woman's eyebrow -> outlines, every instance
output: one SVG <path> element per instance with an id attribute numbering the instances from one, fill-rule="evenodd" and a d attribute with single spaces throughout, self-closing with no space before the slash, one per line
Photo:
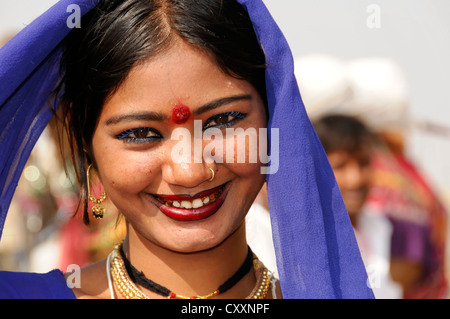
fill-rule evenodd
<path id="1" fill-rule="evenodd" d="M 167 120 L 168 118 L 167 116 L 161 113 L 155 112 L 150 112 L 142 112 L 129 114 L 121 115 L 114 117 L 109 118 L 106 122 L 106 125 L 110 125 L 117 124 L 121 122 L 134 121 L 159 121 L 161 122 Z"/>
<path id="2" fill-rule="evenodd" d="M 252 96 L 248 94 L 249 95 L 239 95 L 222 98 L 208 103 L 200 107 L 194 111 L 194 115 L 199 115 L 206 112 L 214 109 L 219 107 L 236 101 L 247 100 L 251 100 Z"/>
<path id="3" fill-rule="evenodd" d="M 106 121 L 106 125 L 110 125 L 117 124 L 122 122 L 139 121 L 158 121 L 160 122 L 168 120 L 168 116 L 161 113 L 149 111 L 150 112 L 141 112 L 137 113 L 127 114 L 116 116 L 110 118 Z M 227 104 L 238 101 L 245 100 L 249 100 L 253 97 L 250 95 L 236 95 L 215 100 L 204 105 L 200 107 L 194 111 L 194 115 L 199 115 L 206 112 Z"/>

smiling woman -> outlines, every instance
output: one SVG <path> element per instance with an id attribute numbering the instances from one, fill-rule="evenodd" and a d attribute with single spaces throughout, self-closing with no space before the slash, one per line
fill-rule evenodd
<path id="1" fill-rule="evenodd" d="M 250 83 L 224 73 L 210 56 L 180 40 L 168 50 L 134 68 L 123 83 L 103 105 L 92 140 L 92 157 L 106 192 L 111 200 L 125 217 L 129 226 L 129 241 L 131 229 L 136 230 L 140 236 L 174 251 L 187 252 L 201 251 L 212 248 L 222 243 L 242 225 L 242 221 L 265 179 L 260 173 L 260 163 L 237 164 L 231 163 L 179 162 L 172 158 L 174 142 L 171 138 L 173 129 L 182 127 L 194 134 L 194 122 L 188 121 L 174 125 L 171 120 L 172 109 L 181 102 L 191 106 L 194 119 L 225 131 L 223 123 L 214 125 L 218 115 L 233 112 L 246 115 L 225 123 L 246 129 L 250 127 L 261 128 L 266 127 L 264 106 L 256 91 Z M 170 194 L 180 199 L 176 202 L 189 204 L 181 196 L 191 196 L 226 184 L 226 188 L 220 187 L 221 195 L 200 209 L 189 207 L 170 208 L 152 200 Z M 109 118 L 119 118 L 135 112 L 142 114 L 149 109 L 162 115 L 163 121 L 135 119 L 108 125 Z M 198 112 L 198 108 L 213 101 L 237 95 L 252 97 L 244 99 L 232 99 L 206 111 Z M 190 220 L 192 215 L 198 222 L 194 228 L 173 221 Z M 125 140 L 116 136 L 129 129 L 134 130 Z M 215 180 L 208 182 L 211 176 L 210 167 L 215 171 Z M 204 147 L 211 141 L 203 141 Z M 176 210 L 178 213 L 167 214 Z"/>
<path id="2" fill-rule="evenodd" d="M 126 237 L 113 248 L 108 258 L 82 269 L 80 285 L 71 290 L 60 283 L 65 279 L 58 270 L 41 275 L 0 272 L 0 296 L 17 297 L 138 298 L 297 298 L 368 298 L 372 296 L 353 232 L 329 164 L 305 112 L 294 76 L 289 47 L 261 0 L 101 0 L 93 8 L 91 0 L 76 0 L 84 14 L 80 27 L 68 33 L 59 24 L 68 1 L 62 1 L 1 53 L 11 59 L 17 52 L 31 54 L 35 51 L 22 46 L 42 47 L 39 39 L 48 39 L 48 34 L 54 35 L 46 46 L 41 61 L 24 56 L 19 62 L 33 61 L 20 80 L 0 92 L 2 106 L 0 148 L 9 150 L 1 158 L 1 177 L 6 186 L 2 191 L 1 204 L 7 206 L 15 185 L 10 179 L 23 169 L 15 159 L 30 148 L 42 128 L 31 125 L 47 121 L 51 113 L 42 106 L 52 92 L 69 137 L 84 206 L 84 221 L 89 222 L 88 200 L 98 204 L 106 200 L 124 215 L 127 227 Z M 245 217 L 266 180 L 280 282 L 254 254 L 246 241 Z M 258 148 L 267 150 L 267 137 L 280 153 L 279 167 L 271 174 L 261 174 L 265 160 L 239 160 L 240 152 L 247 158 L 253 150 L 252 140 L 260 141 Z M 201 145 L 200 160 L 194 155 L 199 150 L 187 147 L 192 160 L 180 161 L 174 149 L 180 143 Z M 105 191 L 104 196 L 96 198 L 90 194 L 87 171 L 97 175 Z M 23 136 L 25 150 L 11 146 L 9 138 Z M 0 66 L 12 75 L 23 63 L 5 63 Z M 10 124 L 2 119 L 19 119 L 18 114 L 27 118 L 20 126 Z M 180 141 L 173 139 L 174 132 L 182 130 L 191 138 Z M 28 125 L 33 133 L 18 134 Z M 232 144 L 243 137 L 246 142 L 240 145 Z M 60 72 L 47 73 L 59 64 Z M 223 140 L 213 140 L 211 136 L 224 136 Z M 194 133 L 199 127 L 201 138 Z M 210 147 L 222 143 L 225 147 Z"/>
<path id="3" fill-rule="evenodd" d="M 62 66 L 65 71 L 61 87 L 66 89 L 62 101 L 62 108 L 78 159 L 76 166 L 83 172 L 86 158 L 96 169 L 109 200 L 125 217 L 127 224 L 127 235 L 123 247 L 125 253 L 136 268 L 157 278 L 163 284 L 191 295 L 204 295 L 209 287 L 217 286 L 237 269 L 247 255 L 243 220 L 265 180 L 264 175 L 260 174 L 260 164 L 217 164 L 213 162 L 180 162 L 172 158 L 174 142 L 171 138 L 173 129 L 181 127 L 193 133 L 195 119 L 204 123 L 204 129 L 215 128 L 225 131 L 226 126 L 266 128 L 266 114 L 264 102 L 264 56 L 243 8 L 236 1 L 225 5 L 215 2 L 208 3 L 208 10 L 215 12 L 212 16 L 203 4 L 189 4 L 185 1 L 158 1 L 150 2 L 131 0 L 102 2 L 82 20 L 82 24 L 88 27 L 73 31 L 66 40 L 67 48 Z M 243 280 L 223 296 L 245 297 L 245 291 L 257 284 L 255 274 L 248 272 Z M 82 283 L 82 288 L 74 291 L 78 297 L 98 297 L 97 293 Z M 82 276 L 88 283 L 103 267 L 83 269 Z M 187 273 L 182 269 L 202 269 L 202 279 Z M 235 21 L 227 26 L 219 22 L 232 16 Z M 111 37 L 118 32 L 128 35 L 116 41 Z M 157 297 L 157 293 L 143 289 L 148 296 Z M 89 181 L 80 173 L 81 185 Z M 224 262 L 218 251 L 229 260 Z M 85 209 L 85 222 L 90 218 Z M 179 253 L 191 253 L 189 258 Z M 236 10 L 241 14 L 230 14 Z M 89 39 L 100 39 L 94 43 Z M 211 170 L 215 178 L 211 180 Z"/>

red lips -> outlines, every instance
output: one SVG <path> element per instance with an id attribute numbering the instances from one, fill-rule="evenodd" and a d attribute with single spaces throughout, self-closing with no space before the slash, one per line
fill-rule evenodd
<path id="1" fill-rule="evenodd" d="M 185 195 L 153 195 L 157 199 L 156 204 L 161 211 L 167 216 L 178 221 L 190 221 L 201 220 L 209 217 L 216 213 L 222 205 L 228 193 L 228 189 L 225 184 L 218 187 L 205 191 L 199 193 L 193 196 Z"/>

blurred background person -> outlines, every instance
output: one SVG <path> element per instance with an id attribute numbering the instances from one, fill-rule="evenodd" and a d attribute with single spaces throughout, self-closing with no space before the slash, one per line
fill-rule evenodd
<path id="1" fill-rule="evenodd" d="M 409 114 L 409 95 L 407 82 L 403 73 L 395 62 L 384 57 L 362 58 L 345 63 L 337 58 L 324 55 L 311 55 L 296 59 L 296 73 L 308 113 L 313 120 L 328 114 L 338 114 L 358 117 L 362 121 L 378 136 L 378 142 L 372 158 L 373 178 L 365 206 L 371 212 L 388 217 L 393 228 L 391 246 L 391 277 L 403 287 L 403 298 L 445 298 L 448 291 L 445 267 L 447 212 L 428 181 L 407 156 L 405 150 L 409 129 L 419 122 Z"/>
<path id="2" fill-rule="evenodd" d="M 444 207 L 427 180 L 414 164 L 405 151 L 409 128 L 416 123 L 409 113 L 409 99 L 408 84 L 402 71 L 395 62 L 387 58 L 360 58 L 348 64 L 348 75 L 353 94 L 343 111 L 349 114 L 359 113 L 374 130 L 383 142 L 383 147 L 379 147 L 374 162 L 375 176 L 372 189 L 366 205 L 387 215 L 394 226 L 391 251 L 392 255 L 391 273 L 394 279 L 402 284 L 405 298 L 442 298 L 447 296 L 447 282 L 445 274 L 445 256 L 447 215 Z"/>
<path id="3" fill-rule="evenodd" d="M 390 254 L 392 231 L 392 226 L 386 216 L 371 213 L 365 205 L 370 189 L 373 173 L 371 163 L 375 145 L 375 138 L 362 122 L 354 118 L 340 115 L 332 115 L 323 117 L 314 123 L 314 127 L 325 150 L 334 173 L 355 232 L 358 243 L 368 274 L 370 283 L 376 298 L 390 299 L 402 297 L 401 288 L 392 281 L 390 274 Z"/>

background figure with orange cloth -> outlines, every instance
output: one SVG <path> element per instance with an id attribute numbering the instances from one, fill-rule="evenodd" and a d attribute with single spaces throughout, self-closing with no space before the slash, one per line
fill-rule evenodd
<path id="1" fill-rule="evenodd" d="M 376 298 L 389 299 L 397 299 L 402 297 L 401 288 L 392 281 L 390 274 L 390 255 L 392 227 L 388 219 L 384 216 L 370 212 L 364 205 L 370 190 L 372 175 L 371 159 L 375 148 L 375 138 L 363 123 L 354 118 L 340 115 L 333 115 L 324 117 L 314 123 L 314 127 L 325 150 L 334 173 L 355 232 L 358 243 L 369 277 L 369 281 Z"/>
<path id="2" fill-rule="evenodd" d="M 353 94 L 347 106 L 349 112 L 360 112 L 365 121 L 370 124 L 384 143 L 384 147 L 379 147 L 373 164 L 375 171 L 374 182 L 366 205 L 385 214 L 391 221 L 393 225 L 391 273 L 394 279 L 402 284 L 405 298 L 442 298 L 447 296 L 447 282 L 445 274 L 445 247 L 447 218 L 445 209 L 425 178 L 418 170 L 405 153 L 405 145 L 408 129 L 414 123 L 409 112 L 408 86 L 402 72 L 396 63 L 387 59 L 377 58 L 368 58 L 352 61 L 348 67 L 348 75 Z"/>
<path id="3" fill-rule="evenodd" d="M 296 59 L 296 74 L 309 116 L 313 121 L 327 114 L 338 114 L 356 117 L 365 123 L 378 137 L 378 143 L 372 159 L 373 177 L 365 208 L 376 214 L 383 215 L 389 219 L 393 228 L 391 252 L 391 277 L 403 287 L 403 298 L 445 298 L 449 292 L 445 271 L 445 261 L 447 213 L 430 184 L 405 153 L 405 144 L 408 131 L 416 122 L 411 116 L 409 109 L 410 104 L 407 81 L 398 65 L 390 59 L 378 57 L 357 59 L 346 63 L 334 57 L 323 55 L 312 55 Z"/>

